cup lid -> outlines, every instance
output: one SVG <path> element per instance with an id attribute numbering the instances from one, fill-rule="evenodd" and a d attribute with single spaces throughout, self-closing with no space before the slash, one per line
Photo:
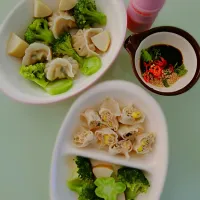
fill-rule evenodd
<path id="1" fill-rule="evenodd" d="M 166 0 L 131 0 L 131 4 L 135 6 L 139 9 L 141 9 L 145 12 L 146 10 L 146 12 L 153 11 L 155 12 L 160 10 L 163 6 L 164 5 Z"/>

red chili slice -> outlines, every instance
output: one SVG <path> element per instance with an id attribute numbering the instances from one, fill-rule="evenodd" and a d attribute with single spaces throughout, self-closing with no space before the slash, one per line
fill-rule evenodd
<path id="1" fill-rule="evenodd" d="M 152 63 L 148 63 L 144 62 L 144 65 L 146 68 L 152 65 L 150 64 Z"/>
<path id="2" fill-rule="evenodd" d="M 158 60 L 154 61 L 154 64 L 159 66 L 163 68 L 165 68 L 167 64 L 167 61 L 162 57 L 160 57 L 160 60 Z"/>
<path id="3" fill-rule="evenodd" d="M 158 60 L 157 60 L 153 62 L 155 63 L 154 64 L 159 66 L 162 67 L 163 66 L 163 62 L 162 62 Z"/>
<path id="4" fill-rule="evenodd" d="M 143 79 L 144 77 L 145 82 L 149 83 L 150 79 L 149 74 L 147 72 L 143 74 Z"/>
<path id="5" fill-rule="evenodd" d="M 162 74 L 162 70 L 160 66 L 156 65 L 152 65 L 150 68 L 149 72 L 151 73 L 156 77 L 160 77 Z"/>

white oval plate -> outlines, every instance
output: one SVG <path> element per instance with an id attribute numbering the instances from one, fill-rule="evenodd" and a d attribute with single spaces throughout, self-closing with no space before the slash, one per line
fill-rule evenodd
<path id="1" fill-rule="evenodd" d="M 28 26 L 33 20 L 33 0 L 21 0 L 11 11 L 3 23 L 0 30 L 0 44 L 1 48 L 0 57 L 0 88 L 5 94 L 14 99 L 21 102 L 31 104 L 44 104 L 57 102 L 62 100 L 67 99 L 81 92 L 86 89 L 90 86 L 102 76 L 109 68 L 116 58 L 123 44 L 126 32 L 126 25 L 127 19 L 126 12 L 123 0 L 95 0 L 97 5 L 98 9 L 103 12 L 107 15 L 107 26 L 104 28 L 110 32 L 112 40 L 111 45 L 108 52 L 102 56 L 102 68 L 98 72 L 93 75 L 88 77 L 81 75 L 74 81 L 74 85 L 72 89 L 65 93 L 58 95 L 54 96 L 48 95 L 45 91 L 35 84 L 30 81 L 26 80 L 19 74 L 19 70 L 21 65 L 21 61 L 10 56 L 8 56 L 6 51 L 8 38 L 11 32 L 14 32 L 18 35 L 23 38 L 25 32 Z M 59 0 L 43 0 L 43 2 L 50 6 L 52 10 L 57 11 L 59 3 Z"/>
<path id="2" fill-rule="evenodd" d="M 51 200 L 76 200 L 74 193 L 69 190 L 66 185 L 66 181 L 70 175 L 72 166 L 67 165 L 67 160 L 73 156 L 77 155 L 108 162 L 119 165 L 127 166 L 140 169 L 145 171 L 151 184 L 148 194 L 142 195 L 137 198 L 137 200 L 159 200 L 161 194 L 163 189 L 167 172 L 168 162 L 168 136 L 166 120 L 162 111 L 158 103 L 146 92 L 141 88 L 132 83 L 121 81 L 108 81 L 98 85 L 89 90 L 78 98 L 72 106 L 65 119 L 62 125 L 57 138 L 53 154 L 50 177 L 50 192 Z M 112 97 L 121 103 L 127 104 L 132 103 L 134 104 L 144 112 L 146 116 L 146 129 L 149 131 L 153 131 L 156 133 L 157 137 L 153 152 L 148 155 L 141 157 L 132 157 L 129 161 L 122 157 L 108 155 L 105 151 L 89 148 L 77 149 L 72 142 L 72 135 L 76 129 L 80 124 L 80 113 L 84 111 L 87 108 L 94 107 L 100 104 L 106 97 Z"/>

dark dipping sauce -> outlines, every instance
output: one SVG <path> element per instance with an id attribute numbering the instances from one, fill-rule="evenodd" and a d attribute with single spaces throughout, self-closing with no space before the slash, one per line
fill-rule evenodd
<path id="1" fill-rule="evenodd" d="M 173 46 L 164 44 L 159 44 L 161 45 L 154 45 L 150 47 L 147 49 L 143 49 L 141 52 L 140 66 L 142 75 L 145 82 L 149 83 L 158 87 L 169 87 L 179 80 L 182 77 L 188 72 L 183 62 L 183 57 L 181 51 L 174 47 Z"/>
<path id="2" fill-rule="evenodd" d="M 174 66 L 176 65 L 179 66 L 183 64 L 183 58 L 182 54 L 180 50 L 170 45 L 161 44 L 159 45 L 154 45 L 148 48 L 148 52 L 152 52 L 156 49 L 159 49 L 160 51 L 160 53 L 165 60 L 168 60 L 166 61 Z M 140 62 L 140 64 L 142 73 L 144 73 L 146 69 L 144 65 L 143 66 L 143 61 L 141 57 Z"/>

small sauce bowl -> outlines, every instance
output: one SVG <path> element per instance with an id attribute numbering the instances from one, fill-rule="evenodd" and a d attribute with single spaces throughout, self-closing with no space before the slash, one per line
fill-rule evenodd
<path id="1" fill-rule="evenodd" d="M 200 75 L 200 47 L 195 39 L 187 32 L 181 29 L 175 27 L 167 26 L 158 27 L 141 33 L 129 36 L 126 40 L 124 46 L 130 55 L 132 59 L 132 64 L 133 70 L 136 76 L 143 86 L 152 92 L 161 95 L 168 96 L 172 96 L 181 94 L 186 92 L 190 89 L 196 84 L 199 79 Z M 182 54 L 183 58 L 183 62 L 186 67 L 188 71 L 186 75 L 180 78 L 179 80 L 169 87 L 158 87 L 149 83 L 145 82 L 144 78 L 143 78 L 140 65 L 141 53 L 141 49 L 146 49 L 152 46 L 157 45 L 161 45 L 161 44 L 165 45 L 169 45 L 179 49 Z"/>

